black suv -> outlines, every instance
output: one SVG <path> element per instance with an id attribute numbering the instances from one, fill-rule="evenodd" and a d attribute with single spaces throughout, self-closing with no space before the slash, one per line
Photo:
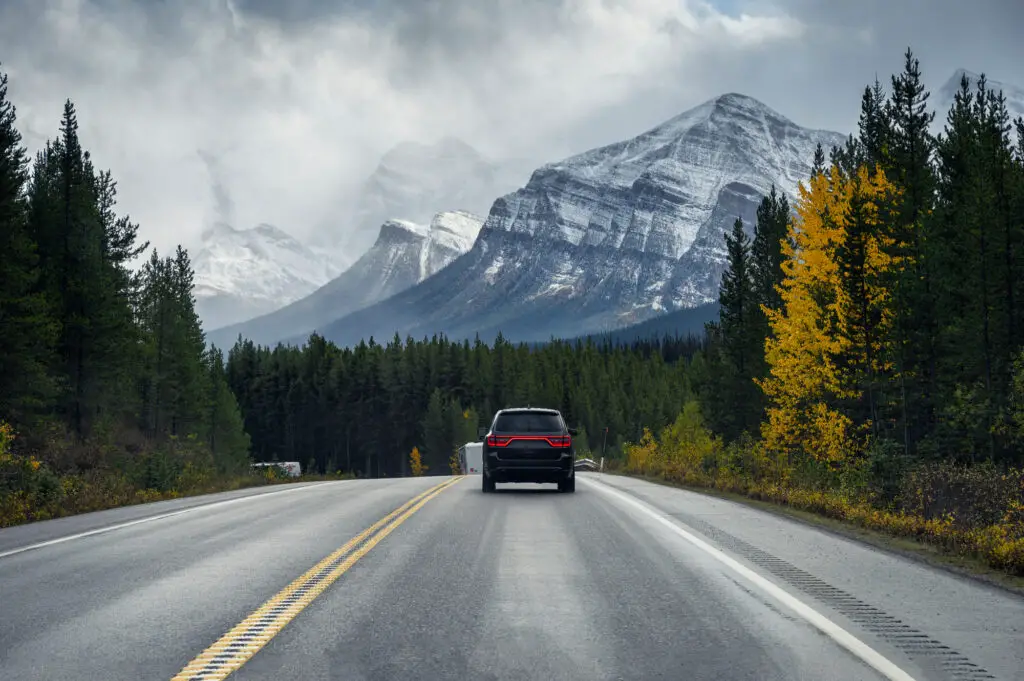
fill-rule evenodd
<path id="1" fill-rule="evenodd" d="M 494 492 L 496 483 L 516 482 L 557 483 L 560 492 L 575 492 L 575 454 L 572 438 L 578 431 L 567 427 L 559 411 L 539 408 L 511 408 L 498 411 L 489 429 L 481 427 L 480 436 L 483 441 L 482 484 L 483 492 Z"/>

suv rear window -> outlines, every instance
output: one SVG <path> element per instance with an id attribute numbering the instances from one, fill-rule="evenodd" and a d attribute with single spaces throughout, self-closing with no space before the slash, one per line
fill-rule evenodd
<path id="1" fill-rule="evenodd" d="M 559 415 L 555 413 L 533 412 L 507 412 L 499 415 L 494 426 L 494 432 L 501 432 L 527 433 L 531 432 L 540 433 L 557 433 L 562 431 L 563 427 Z"/>

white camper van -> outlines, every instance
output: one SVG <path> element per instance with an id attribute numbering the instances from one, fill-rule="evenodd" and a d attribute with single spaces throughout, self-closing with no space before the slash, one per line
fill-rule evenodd
<path id="1" fill-rule="evenodd" d="M 477 442 L 473 443 L 467 443 L 459 448 L 458 453 L 463 475 L 477 475 L 481 474 L 482 468 L 482 442 Z"/>

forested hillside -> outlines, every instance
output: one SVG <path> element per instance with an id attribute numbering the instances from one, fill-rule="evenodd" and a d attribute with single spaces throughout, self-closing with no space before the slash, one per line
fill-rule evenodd
<path id="1" fill-rule="evenodd" d="M 641 442 L 628 448 L 627 469 L 690 484 L 715 487 L 800 506 L 900 534 L 928 537 L 949 548 L 982 554 L 993 565 L 1024 573 L 1024 270 L 1024 119 L 1010 123 L 1002 93 L 989 90 L 982 78 L 973 89 L 965 79 L 938 138 L 929 134 L 932 116 L 918 63 L 908 50 L 904 69 L 886 89 L 879 81 L 864 90 L 858 134 L 829 155 L 821 149 L 792 214 L 784 199 L 769 197 L 762 203 L 752 243 L 738 222 L 728 239 L 729 267 L 720 286 L 720 321 L 709 326 L 706 389 L 671 428 L 650 428 Z"/>
<path id="2" fill-rule="evenodd" d="M 152 251 L 140 268 L 135 263 L 150 247 L 137 239 L 138 225 L 116 211 L 116 182 L 109 172 L 98 169 L 79 138 L 76 108 L 69 99 L 59 120 L 59 133 L 30 161 L 17 129 L 15 108 L 7 98 L 7 76 L 0 74 L 0 329 L 0 525 L 157 497 L 175 490 L 201 489 L 247 468 L 249 445 L 238 407 L 225 379 L 222 353 L 206 348 L 194 307 L 191 264 L 183 248 L 167 255 Z"/>
<path id="3" fill-rule="evenodd" d="M 557 406 L 569 422 L 581 428 L 577 449 L 618 452 L 623 441 L 639 439 L 644 427 L 668 424 L 694 394 L 690 379 L 694 369 L 680 359 L 696 351 L 695 341 L 669 338 L 623 346 L 554 342 L 539 348 L 512 344 L 500 337 L 491 345 L 439 338 L 401 341 L 397 336 L 384 346 L 372 341 L 344 351 L 315 334 L 302 349 L 283 346 L 271 349 L 240 342 L 228 353 L 227 378 L 245 414 L 245 428 L 252 437 L 256 459 L 294 459 L 319 471 L 352 470 L 368 476 L 409 474 L 408 457 L 414 445 L 421 451 L 428 474 L 449 474 L 449 459 L 456 446 L 476 439 L 478 425 L 488 425 L 495 410 L 514 405 Z"/>

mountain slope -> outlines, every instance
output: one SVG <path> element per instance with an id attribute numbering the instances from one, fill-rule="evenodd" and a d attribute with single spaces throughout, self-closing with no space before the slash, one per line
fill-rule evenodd
<path id="1" fill-rule="evenodd" d="M 932 126 L 933 131 L 938 132 L 942 130 L 946 123 L 946 116 L 954 101 L 955 94 L 959 91 L 962 77 L 967 76 L 971 92 L 976 94 L 979 74 L 961 68 L 956 70 L 946 83 L 938 90 L 932 98 L 932 105 L 936 114 Z M 986 83 L 987 88 L 996 92 L 1002 91 L 1006 99 L 1006 104 L 1011 120 L 1024 115 L 1024 88 L 1015 85 L 993 80 L 987 78 Z"/>
<path id="2" fill-rule="evenodd" d="M 260 315 L 289 303 L 311 292 L 338 274 L 339 270 L 328 258 L 311 250 L 283 231 L 271 225 L 262 224 L 250 229 L 238 230 L 224 223 L 218 223 L 203 232 L 200 247 L 192 259 L 195 275 L 195 291 L 197 311 L 206 329 L 215 328 Z"/>
<path id="3" fill-rule="evenodd" d="M 427 226 L 410 221 L 393 219 L 380 226 L 375 244 L 351 267 L 312 293 L 282 308 L 247 321 L 218 329 L 208 334 L 208 341 L 221 347 L 232 346 L 239 334 L 259 344 L 269 345 L 294 334 L 306 334 L 317 326 L 388 297 L 414 285 L 442 269 L 471 248 L 483 221 L 480 217 L 464 211 L 449 211 L 436 214 Z"/>
<path id="4" fill-rule="evenodd" d="M 738 214 L 752 228 L 758 202 L 773 183 L 792 197 L 798 182 L 809 175 L 814 149 L 819 142 L 827 149 L 845 139 L 840 133 L 803 129 L 755 99 L 731 93 L 713 99 L 636 137 L 539 168 L 524 188 L 496 200 L 472 250 L 443 271 L 410 289 L 320 329 L 329 338 L 347 346 L 367 337 L 388 338 L 396 332 L 418 336 L 442 332 L 454 337 L 492 337 L 499 330 L 516 340 L 544 340 L 552 336 L 570 337 L 622 327 L 663 313 L 714 301 L 725 260 L 724 235 Z"/>
<path id="5" fill-rule="evenodd" d="M 638 341 L 648 341 L 668 337 L 672 338 L 690 336 L 703 337 L 706 322 L 718 321 L 720 306 L 718 302 L 712 302 L 664 314 L 630 326 L 597 334 L 589 334 L 565 340 L 572 342 L 590 340 L 596 344 L 608 343 L 615 345 L 629 345 Z"/>
<path id="6" fill-rule="evenodd" d="M 447 136 L 431 144 L 407 141 L 397 145 L 384 154 L 375 170 L 361 186 L 352 216 L 342 228 L 343 236 L 334 235 L 330 248 L 351 258 L 350 263 L 373 246 L 380 225 L 395 215 L 419 224 L 427 224 L 438 211 L 449 209 L 464 210 L 477 215 L 485 215 L 494 198 L 512 190 L 522 181 L 514 163 L 498 164 L 485 158 L 475 149 L 459 139 Z"/>

